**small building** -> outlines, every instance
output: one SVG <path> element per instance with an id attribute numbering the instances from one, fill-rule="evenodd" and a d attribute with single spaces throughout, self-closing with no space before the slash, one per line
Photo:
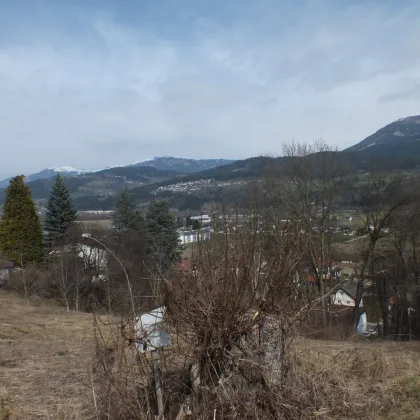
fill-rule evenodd
<path id="1" fill-rule="evenodd" d="M 346 287 L 341 287 L 336 290 L 331 296 L 331 302 L 334 306 L 338 306 L 355 307 L 356 301 L 356 286 L 348 286 Z M 363 302 L 364 301 L 360 302 L 360 306 L 363 306 Z"/>
<path id="2" fill-rule="evenodd" d="M 77 246 L 77 255 L 83 259 L 86 268 L 91 267 L 95 267 L 99 269 L 106 270 L 108 261 L 108 256 L 106 251 L 96 246 L 92 246 L 80 243 Z"/>
<path id="3" fill-rule="evenodd" d="M 9 280 L 11 276 L 11 272 L 14 266 L 13 262 L 12 262 L 8 260 L 0 259 L 0 287 L 4 285 Z"/>
<path id="4" fill-rule="evenodd" d="M 203 229 L 197 230 L 193 230 L 179 229 L 178 232 L 178 239 L 181 244 L 187 244 L 197 242 L 200 240 L 206 240 L 210 238 L 211 234 L 211 229 L 210 231 L 208 227 Z"/>

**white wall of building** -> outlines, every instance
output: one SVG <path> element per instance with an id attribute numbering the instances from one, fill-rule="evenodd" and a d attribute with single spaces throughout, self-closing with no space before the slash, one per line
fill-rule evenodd
<path id="1" fill-rule="evenodd" d="M 338 290 L 335 294 L 332 295 L 332 303 L 335 305 L 341 305 L 345 306 L 354 307 L 355 305 L 355 300 L 350 296 L 342 290 Z"/>
<path id="2" fill-rule="evenodd" d="M 198 242 L 199 239 L 203 240 L 204 239 L 209 239 L 210 237 L 210 232 L 201 230 L 196 230 L 198 231 L 178 231 L 178 238 L 181 243 L 182 244 L 186 244 L 191 243 Z"/>

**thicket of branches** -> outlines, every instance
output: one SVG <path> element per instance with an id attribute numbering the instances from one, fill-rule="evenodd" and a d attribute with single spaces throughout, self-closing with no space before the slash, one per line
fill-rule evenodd
<path id="1" fill-rule="evenodd" d="M 379 417 L 388 396 L 379 394 L 374 398 L 366 397 L 372 378 L 390 369 L 380 355 L 366 356 L 366 361 L 357 353 L 347 352 L 339 356 L 340 364 L 330 359 L 331 366 L 317 366 L 298 350 L 301 342 L 299 335 L 300 324 L 312 316 L 315 309 L 323 309 L 328 322 L 330 291 L 317 286 L 308 294 L 302 280 L 307 272 L 324 260 L 326 266 L 333 247 L 328 229 L 329 221 L 319 203 L 325 204 L 323 190 L 310 191 L 307 203 L 314 208 L 309 217 L 290 217 L 290 208 L 299 204 L 292 177 L 288 185 L 280 185 L 272 178 L 261 188 L 256 185 L 245 218 L 225 213 L 215 235 L 194 245 L 191 270 L 184 272 L 168 272 L 158 274 L 161 285 L 155 304 L 166 308 L 164 322 L 159 326 L 171 336 L 171 346 L 140 354 L 133 342 L 139 337 L 132 318 L 121 324 L 108 324 L 112 339 L 105 340 L 98 334 L 96 350 L 96 394 L 100 415 L 104 418 L 147 419 L 159 418 L 180 419 L 190 415 L 198 419 L 228 418 L 261 419 L 303 419 L 323 417 L 331 419 Z M 320 243 L 322 236 L 310 225 L 311 219 L 325 230 L 325 248 Z M 364 384 L 350 384 L 358 375 L 363 375 Z M 330 202 L 336 203 L 334 195 Z"/>

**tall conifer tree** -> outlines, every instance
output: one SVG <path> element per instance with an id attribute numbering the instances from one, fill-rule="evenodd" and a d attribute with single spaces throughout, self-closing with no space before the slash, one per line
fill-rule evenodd
<path id="1" fill-rule="evenodd" d="M 171 215 L 168 202 L 164 201 L 152 201 L 149 206 L 146 218 L 146 225 L 149 241 L 150 251 L 154 257 L 156 265 L 160 266 L 162 270 L 168 269 L 173 262 L 179 261 L 180 257 L 180 247 L 175 217 Z"/>
<path id="2" fill-rule="evenodd" d="M 43 248 L 42 233 L 42 229 L 35 205 L 32 199 L 30 188 L 24 182 L 24 176 L 17 176 L 11 180 L 6 192 L 6 196 L 3 208 L 3 212 L 0 224 L 0 250 L 3 255 L 10 259 L 17 265 L 23 265 L 27 263 L 36 263 L 42 261 L 44 252 Z"/>
<path id="3" fill-rule="evenodd" d="M 44 226 L 45 230 L 49 233 L 50 239 L 54 237 L 59 237 L 65 234 L 74 223 L 77 217 L 77 213 L 73 206 L 72 200 L 69 192 L 60 174 L 57 174 L 47 204 L 47 211 Z"/>
<path id="4" fill-rule="evenodd" d="M 115 209 L 113 216 L 113 228 L 116 233 L 121 234 L 126 233 L 131 230 L 135 230 L 137 226 L 141 219 L 139 214 L 134 203 L 129 195 L 127 187 L 123 191 L 117 198 Z"/>

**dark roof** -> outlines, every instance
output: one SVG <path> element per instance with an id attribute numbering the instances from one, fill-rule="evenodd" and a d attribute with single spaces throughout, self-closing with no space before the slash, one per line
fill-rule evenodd
<path id="1" fill-rule="evenodd" d="M 14 266 L 13 262 L 3 259 L 0 258 L 0 269 L 10 269 L 14 267 Z"/>
<path id="2" fill-rule="evenodd" d="M 342 285 L 344 286 L 340 286 L 337 290 L 341 290 L 351 297 L 355 300 L 356 298 L 357 289 L 357 285 Z"/>

